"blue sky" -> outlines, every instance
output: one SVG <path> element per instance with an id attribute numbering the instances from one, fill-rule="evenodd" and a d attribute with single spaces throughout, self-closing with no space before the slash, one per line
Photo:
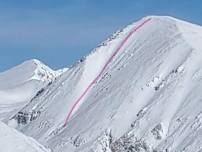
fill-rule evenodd
<path id="1" fill-rule="evenodd" d="M 37 58 L 55 69 L 71 65 L 82 56 L 87 54 L 101 42 L 104 40 L 113 32 L 136 20 L 148 15 L 169 15 L 195 23 L 202 25 L 202 0 L 0 0 L 0 71 L 3 71 L 28 59 Z"/>

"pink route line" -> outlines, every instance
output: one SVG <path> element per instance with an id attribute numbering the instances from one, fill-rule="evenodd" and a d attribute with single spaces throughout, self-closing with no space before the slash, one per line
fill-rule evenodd
<path id="1" fill-rule="evenodd" d="M 134 33 L 148 22 L 152 19 L 151 18 L 147 18 L 149 19 L 146 19 L 140 24 L 132 29 L 129 33 L 119 45 L 118 47 L 110 57 L 104 65 L 102 69 L 96 77 L 88 86 L 80 96 L 75 102 L 69 112 L 65 120 L 64 126 L 62 127 L 66 127 L 71 117 L 72 113 L 81 100 L 86 94 L 92 86 L 92 85 L 96 83 L 96 82 L 101 76 L 109 64 L 116 55 L 121 49 L 123 46 L 127 41 Z"/>

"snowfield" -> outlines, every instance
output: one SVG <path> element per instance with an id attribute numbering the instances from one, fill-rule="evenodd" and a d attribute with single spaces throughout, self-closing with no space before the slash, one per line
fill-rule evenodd
<path id="1" fill-rule="evenodd" d="M 0 123 L 0 151 L 3 152 L 51 152 L 51 151 L 43 147 L 43 146 L 39 144 L 33 139 L 22 134 L 18 132 L 14 129 L 9 127 L 1 122 Z"/>
<path id="2" fill-rule="evenodd" d="M 101 44 L 87 56 L 83 58 L 75 65 L 67 69 L 56 71 L 52 70 L 38 61 L 34 60 L 28 61 L 14 68 L 7 72 L 0 74 L 0 118 L 10 126 L 16 127 L 11 131 L 24 136 L 28 141 L 32 136 L 35 140 L 31 145 L 36 143 L 36 141 L 55 152 L 202 152 L 202 146 L 202 46 L 202 27 L 170 17 L 164 16 L 148 16 L 132 24 L 121 30 L 114 33 L 111 37 Z M 33 62 L 41 66 L 37 66 L 32 67 Z M 149 20 L 144 24 L 142 23 L 146 20 Z M 12 143 L 8 145 L 17 146 Z"/>

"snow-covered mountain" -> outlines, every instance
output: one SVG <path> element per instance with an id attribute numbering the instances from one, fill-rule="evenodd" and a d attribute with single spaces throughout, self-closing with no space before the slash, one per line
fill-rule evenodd
<path id="1" fill-rule="evenodd" d="M 42 86 L 43 90 L 38 93 L 22 108 L 12 117 L 9 116 L 10 120 L 5 122 L 9 124 L 15 124 L 16 129 L 28 136 L 32 137 L 46 147 L 50 148 L 54 152 L 183 152 L 202 152 L 202 80 L 202 27 L 170 17 L 162 16 L 148 16 L 138 21 L 115 33 L 87 56 L 83 58 L 74 66 L 58 75 L 50 69 L 45 71 L 49 73 L 42 77 L 38 72 L 34 72 L 34 76 L 25 70 L 19 74 L 23 74 L 23 79 L 12 78 L 17 74 L 8 74 L 8 80 L 13 80 L 8 84 L 1 81 L 3 90 L 16 88 L 16 83 L 29 79 L 34 80 L 40 80 L 40 82 L 47 82 Z M 0 98 L 5 97 L 0 94 Z M 29 71 L 37 71 L 33 69 Z"/>
<path id="2" fill-rule="evenodd" d="M 7 71 L 0 73 L 0 119 L 2 120 L 6 120 L 10 117 L 17 112 L 27 104 L 38 94 L 43 91 L 43 88 L 52 83 L 56 78 L 59 74 L 57 71 L 54 71 L 39 61 L 35 59 L 31 60 L 29 60 Z"/>

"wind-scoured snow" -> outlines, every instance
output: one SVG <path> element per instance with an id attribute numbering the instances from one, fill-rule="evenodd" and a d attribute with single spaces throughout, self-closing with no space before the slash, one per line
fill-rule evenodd
<path id="1" fill-rule="evenodd" d="M 202 27 L 170 17 L 162 16 L 149 16 L 140 20 L 113 34 L 112 36 L 74 66 L 63 72 L 49 85 L 28 104 L 24 107 L 16 117 L 14 117 L 16 121 L 22 123 L 17 124 L 16 128 L 27 136 L 31 136 L 45 146 L 50 148 L 54 152 L 182 152 L 198 152 L 202 151 L 202 84 Z M 127 40 L 113 59 L 108 65 L 97 81 L 87 92 L 84 97 L 74 110 L 66 126 L 64 127 L 65 118 L 70 111 L 75 102 L 100 72 L 107 61 L 117 48 L 134 28 L 138 26 L 144 19 L 150 19 L 150 21 L 140 28 L 133 34 Z M 32 118 L 27 122 L 27 116 Z M 33 79 L 37 80 L 38 78 L 34 75 Z"/>

